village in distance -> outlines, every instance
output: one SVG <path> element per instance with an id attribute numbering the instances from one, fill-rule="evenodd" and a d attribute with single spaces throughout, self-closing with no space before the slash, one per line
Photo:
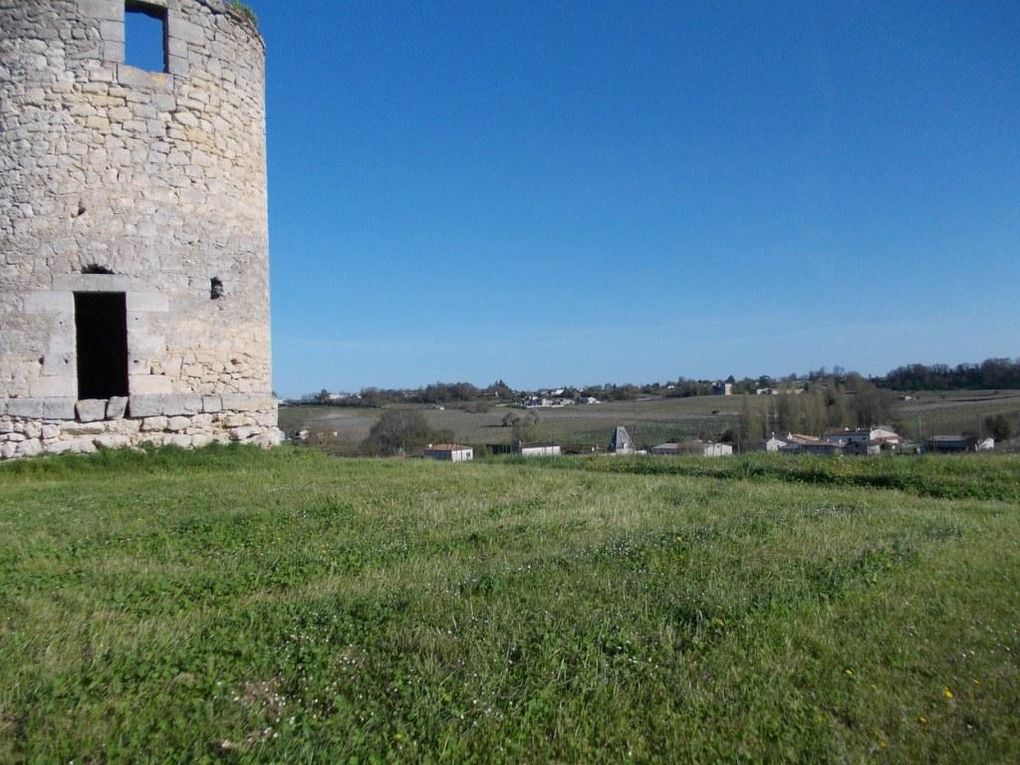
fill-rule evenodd
<path id="1" fill-rule="evenodd" d="M 462 462 L 488 455 L 553 457 L 565 454 L 727 456 L 755 451 L 833 456 L 1014 451 L 1020 427 L 1020 361 L 1005 358 L 955 366 L 915 364 L 898 368 L 881 377 L 866 377 L 839 367 L 786 376 L 715 380 L 686 379 L 641 385 L 619 384 L 517 391 L 501 380 L 483 388 L 467 383 L 434 383 L 418 389 L 366 388 L 354 394 L 325 390 L 281 403 L 280 424 L 291 441 L 315 446 L 341 456 L 423 457 Z"/>

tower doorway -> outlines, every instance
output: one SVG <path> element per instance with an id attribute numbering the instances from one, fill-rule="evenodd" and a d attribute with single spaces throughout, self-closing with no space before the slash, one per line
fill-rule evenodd
<path id="1" fill-rule="evenodd" d="M 74 292 L 78 391 L 78 399 L 108 399 L 112 396 L 128 396 L 128 359 L 126 305 L 125 294 L 116 292 Z"/>

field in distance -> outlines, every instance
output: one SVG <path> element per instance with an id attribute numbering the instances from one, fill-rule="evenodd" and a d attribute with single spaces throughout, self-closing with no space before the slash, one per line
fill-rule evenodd
<path id="1" fill-rule="evenodd" d="M 581 458 L 453 464 L 419 460 L 341 460 L 311 449 L 284 447 L 271 452 L 234 448 L 49 458 L 0 466 L 0 762 L 391 761 L 479 762 L 774 761 L 1020 762 L 1020 456 L 834 460 L 758 455 L 730 459 Z"/>
<path id="2" fill-rule="evenodd" d="M 672 440 L 683 440 L 737 428 L 744 408 L 744 395 L 647 399 L 531 410 L 538 415 L 543 438 L 580 450 L 605 449 L 615 425 L 625 425 L 636 443 L 644 447 Z M 916 439 L 919 427 L 922 434 L 957 434 L 981 428 L 986 416 L 1003 414 L 1010 418 L 1014 432 L 1020 433 L 1020 390 L 964 391 L 910 393 L 910 400 L 898 403 L 895 419 L 906 437 Z M 354 449 L 367 435 L 384 410 L 367 408 L 295 405 L 280 408 L 280 425 L 289 435 L 303 429 L 309 430 L 315 440 L 342 451 Z M 472 404 L 460 408 L 449 406 L 441 410 L 434 407 L 420 406 L 434 429 L 450 432 L 455 440 L 470 444 L 510 443 L 512 429 L 503 426 L 503 420 L 510 412 L 523 413 L 522 409 L 496 405 L 479 412 Z"/>

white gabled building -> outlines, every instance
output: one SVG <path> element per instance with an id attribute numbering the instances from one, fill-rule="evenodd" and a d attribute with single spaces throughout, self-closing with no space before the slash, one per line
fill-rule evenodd
<path id="1" fill-rule="evenodd" d="M 473 448 L 471 447 L 458 444 L 447 443 L 430 445 L 424 450 L 424 457 L 437 460 L 444 461 L 461 462 L 473 460 Z"/>

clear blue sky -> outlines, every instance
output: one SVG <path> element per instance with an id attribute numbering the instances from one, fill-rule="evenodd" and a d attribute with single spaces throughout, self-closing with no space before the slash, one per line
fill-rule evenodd
<path id="1" fill-rule="evenodd" d="M 501 377 L 514 387 L 780 374 L 836 365 L 878 374 L 902 363 L 979 361 L 990 356 L 1020 356 L 1020 4 L 1009 2 L 898 3 L 370 2 L 252 0 L 268 45 L 268 123 L 274 373 L 280 395 L 463 380 L 483 385 Z"/>

